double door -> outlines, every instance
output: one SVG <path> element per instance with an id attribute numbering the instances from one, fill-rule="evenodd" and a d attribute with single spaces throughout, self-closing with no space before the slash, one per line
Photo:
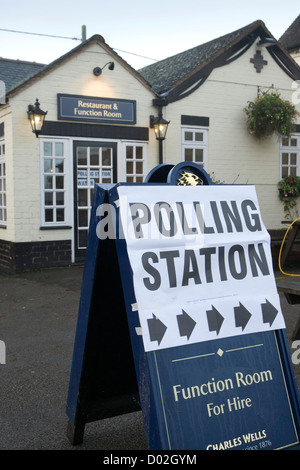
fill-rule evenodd
<path id="1" fill-rule="evenodd" d="M 79 142 L 74 142 L 74 220 L 75 224 L 74 228 L 75 232 L 75 260 L 79 261 L 84 259 L 87 245 L 88 231 L 90 217 L 95 183 L 113 183 L 117 182 L 117 144 L 110 142 Z"/>

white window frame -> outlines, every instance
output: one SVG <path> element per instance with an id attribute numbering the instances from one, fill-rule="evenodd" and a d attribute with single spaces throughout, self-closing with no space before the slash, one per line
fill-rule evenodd
<path id="1" fill-rule="evenodd" d="M 1 138 L 0 143 L 0 226 L 4 229 L 7 225 L 7 205 L 6 184 L 6 170 L 5 147 L 5 140 Z"/>
<path id="2" fill-rule="evenodd" d="M 181 128 L 182 136 L 182 161 L 185 161 L 185 150 L 188 149 L 192 150 L 193 156 L 193 160 L 189 160 L 198 163 L 207 171 L 208 157 L 208 130 L 207 128 L 192 126 L 184 126 Z M 203 162 L 198 162 L 196 156 L 196 152 L 198 149 L 203 150 Z M 196 138 L 197 133 L 203 134 L 203 140 L 199 142 Z M 192 139 L 186 139 L 186 134 L 187 132 L 192 134 Z"/>
<path id="3" fill-rule="evenodd" d="M 141 141 L 122 141 L 119 151 L 118 156 L 118 182 L 143 182 L 145 177 L 147 174 L 147 157 L 148 143 Z M 127 156 L 127 147 L 133 147 L 133 158 L 128 160 Z M 143 172 L 141 173 L 135 172 L 137 163 L 143 163 Z M 137 148 L 142 147 L 143 159 L 137 158 Z M 127 162 L 133 163 L 133 168 L 132 173 L 128 172 Z"/>
<path id="4" fill-rule="evenodd" d="M 280 179 L 289 176 L 300 176 L 300 134 L 293 134 L 290 138 L 283 136 L 280 139 Z M 287 172 L 282 170 L 287 169 Z"/>
<path id="5" fill-rule="evenodd" d="M 40 205 L 41 227 L 44 228 L 69 228 L 72 224 L 72 210 L 73 206 L 72 201 L 73 188 L 72 183 L 72 178 L 73 174 L 72 169 L 72 161 L 70 149 L 70 140 L 62 138 L 40 138 L 40 192 L 41 196 Z M 45 176 L 53 176 L 53 183 L 57 176 L 63 176 L 64 180 L 64 185 L 63 189 L 54 187 L 50 188 L 45 188 Z M 52 152 L 52 155 L 44 155 L 44 144 L 48 144 L 46 143 L 52 144 L 52 149 L 55 148 L 55 144 L 58 143 L 63 145 L 63 156 L 55 156 L 55 152 Z M 52 168 L 52 171 L 46 171 L 45 166 L 45 160 L 54 160 L 63 159 L 64 165 L 63 172 L 56 172 L 55 164 Z M 53 214 L 57 214 L 57 210 L 64 209 L 64 220 L 60 221 L 55 216 L 52 221 L 46 221 L 46 209 L 53 210 Z M 46 193 L 54 195 L 53 196 L 52 204 L 45 204 L 45 195 Z M 58 204 L 56 198 L 58 193 L 64 193 L 64 204 Z"/>

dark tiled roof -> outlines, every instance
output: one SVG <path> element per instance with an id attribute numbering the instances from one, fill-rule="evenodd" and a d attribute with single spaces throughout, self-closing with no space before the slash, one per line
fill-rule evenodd
<path id="1" fill-rule="evenodd" d="M 75 55 L 92 43 L 96 43 L 102 46 L 108 53 L 125 67 L 149 89 L 149 85 L 141 75 L 135 70 L 111 48 L 106 43 L 104 39 L 101 35 L 96 34 L 62 56 L 56 59 L 51 63 L 46 65 L 33 62 L 17 61 L 6 59 L 0 59 L 0 80 L 6 81 L 6 96 L 12 96 L 19 92 L 23 87 L 31 84 L 35 80 L 37 80 Z"/>
<path id="2" fill-rule="evenodd" d="M 234 60 L 258 37 L 273 37 L 262 21 L 258 20 L 240 29 L 203 44 L 190 49 L 136 71 L 105 43 L 104 37 L 95 35 L 48 65 L 32 62 L 0 58 L 0 80 L 5 81 L 7 97 L 16 94 L 19 90 L 48 73 L 51 70 L 72 57 L 93 42 L 98 43 L 105 49 L 147 87 L 152 89 L 158 96 L 168 92 L 168 98 L 169 102 L 182 98 L 195 89 L 195 84 L 201 84 L 207 77 L 214 67 L 224 65 L 224 60 Z M 268 51 L 274 55 L 278 55 L 279 59 L 284 65 L 285 69 L 295 80 L 300 78 L 300 68 L 291 60 L 290 56 L 277 41 L 273 51 Z"/>
<path id="3" fill-rule="evenodd" d="M 279 41 L 283 47 L 284 47 L 289 51 L 300 48 L 300 15 L 298 15 L 298 16 L 285 32 L 281 37 Z"/>
<path id="4" fill-rule="evenodd" d="M 6 87 L 6 91 L 27 79 L 31 76 L 35 74 L 43 68 L 44 64 L 34 62 L 30 62 L 19 60 L 14 60 L 10 59 L 0 58 L 0 80 L 4 81 Z"/>
<path id="5" fill-rule="evenodd" d="M 253 25 L 262 24 L 258 21 L 245 27 L 193 48 L 140 69 L 139 72 L 150 84 L 156 92 L 160 94 L 170 89 L 177 82 L 204 63 L 205 63 L 221 50 L 227 47 L 234 41 L 245 34 Z"/>

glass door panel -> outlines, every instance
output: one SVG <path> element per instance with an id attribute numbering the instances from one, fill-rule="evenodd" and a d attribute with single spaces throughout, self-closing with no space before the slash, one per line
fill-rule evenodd
<path id="1" fill-rule="evenodd" d="M 116 148 L 116 143 L 74 142 L 74 168 L 75 172 L 74 185 L 75 207 L 75 260 L 81 260 L 84 258 L 87 245 L 88 233 L 93 197 L 94 189 L 94 185 L 98 183 L 113 183 L 117 181 Z"/>

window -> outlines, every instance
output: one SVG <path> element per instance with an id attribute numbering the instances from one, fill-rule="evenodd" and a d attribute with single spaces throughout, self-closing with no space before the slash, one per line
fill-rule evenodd
<path id="1" fill-rule="evenodd" d="M 126 182 L 143 182 L 145 174 L 145 150 L 144 146 L 136 144 L 126 145 L 125 155 L 126 161 Z"/>
<path id="2" fill-rule="evenodd" d="M 0 140 L 0 223 L 2 226 L 6 226 L 7 222 L 7 218 L 6 197 L 6 176 L 5 155 L 5 144 L 4 140 Z"/>
<path id="3" fill-rule="evenodd" d="M 294 135 L 290 137 L 281 137 L 280 152 L 280 178 L 284 178 L 288 176 L 299 176 L 300 173 L 299 168 L 300 160 L 299 162 L 300 152 L 300 136 Z"/>
<path id="4" fill-rule="evenodd" d="M 65 225 L 67 222 L 67 206 L 66 173 L 66 168 L 67 164 L 66 159 L 66 141 L 46 140 L 42 140 L 41 144 L 42 146 L 41 150 L 42 158 L 41 164 L 42 182 L 42 225 Z"/>
<path id="5" fill-rule="evenodd" d="M 208 132 L 206 129 L 196 128 L 182 128 L 182 157 L 183 161 L 188 161 L 195 162 L 202 166 L 204 170 L 207 165 L 207 138 Z"/>

